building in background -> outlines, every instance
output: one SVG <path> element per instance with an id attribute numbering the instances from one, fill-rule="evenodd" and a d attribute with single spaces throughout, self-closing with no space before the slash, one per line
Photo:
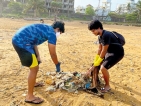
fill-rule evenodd
<path id="1" fill-rule="evenodd" d="M 15 1 L 23 3 L 26 3 L 27 0 L 13 0 Z"/>
<path id="2" fill-rule="evenodd" d="M 58 9 L 60 10 L 60 13 L 74 13 L 74 0 L 56 0 L 62 2 L 62 8 Z M 51 4 L 52 0 L 45 0 L 45 5 L 49 13 L 50 11 L 51 13 Z M 23 3 L 24 4 L 29 0 L 14 0 L 14 1 Z M 3 0 L 6 1 L 11 1 L 9 0 Z"/>
<path id="3" fill-rule="evenodd" d="M 81 6 L 78 6 L 75 11 L 75 13 L 78 13 L 85 14 L 85 12 L 86 8 Z"/>
<path id="4" fill-rule="evenodd" d="M 102 6 L 98 5 L 98 6 L 95 10 L 96 17 L 97 16 L 108 16 L 108 14 L 111 10 L 111 0 L 102 0 Z"/>
<path id="5" fill-rule="evenodd" d="M 14 0 L 12 1 L 19 2 L 24 3 L 28 0 Z M 12 0 L 3 0 L 6 1 L 10 1 Z"/>
<path id="6" fill-rule="evenodd" d="M 74 13 L 74 0 L 60 0 L 62 3 L 62 8 L 60 8 L 60 12 L 63 13 Z M 48 9 L 48 12 L 52 11 L 51 10 L 51 4 L 52 0 L 45 0 L 47 9 Z"/>
<path id="7" fill-rule="evenodd" d="M 118 5 L 115 12 L 120 14 L 127 13 L 132 13 L 135 9 L 136 7 L 135 0 L 127 0 L 126 4 L 122 4 Z"/>

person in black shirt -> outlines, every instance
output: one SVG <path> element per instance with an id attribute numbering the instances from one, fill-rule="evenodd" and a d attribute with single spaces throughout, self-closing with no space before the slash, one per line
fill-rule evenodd
<path id="1" fill-rule="evenodd" d="M 102 23 L 98 20 L 93 20 L 93 22 L 92 20 L 88 26 L 88 29 L 96 36 L 98 36 L 99 44 L 98 50 L 96 55 L 94 59 L 94 63 L 92 67 L 88 70 L 90 70 L 89 73 L 90 71 L 91 73 L 95 66 L 96 67 L 100 66 L 100 69 L 103 75 L 104 81 L 105 81 L 105 85 L 104 88 L 100 89 L 102 90 L 100 91 L 104 93 L 110 90 L 111 88 L 110 89 L 109 78 L 109 74 L 108 69 L 109 69 L 120 61 L 124 56 L 124 49 L 117 38 L 116 37 L 112 32 L 108 31 L 103 29 L 103 27 Z"/>

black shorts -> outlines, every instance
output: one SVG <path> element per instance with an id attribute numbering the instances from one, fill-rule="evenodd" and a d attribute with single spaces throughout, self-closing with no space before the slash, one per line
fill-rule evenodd
<path id="1" fill-rule="evenodd" d="M 16 51 L 20 59 L 22 65 L 25 66 L 32 68 L 38 66 L 38 62 L 35 54 L 33 54 L 28 51 L 24 49 L 19 47 L 12 43 L 14 48 Z"/>
<path id="2" fill-rule="evenodd" d="M 117 53 L 108 53 L 106 54 L 104 59 L 102 63 L 103 66 L 107 69 L 109 69 L 119 62 L 124 56 L 124 51 L 120 51 L 123 52 L 119 54 Z"/>

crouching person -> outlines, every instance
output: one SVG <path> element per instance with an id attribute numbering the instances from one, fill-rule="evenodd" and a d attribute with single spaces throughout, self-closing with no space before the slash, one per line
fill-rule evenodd
<path id="1" fill-rule="evenodd" d="M 95 67 L 99 67 L 100 65 L 100 69 L 103 75 L 104 81 L 105 81 L 105 85 L 101 90 L 102 93 L 108 92 L 111 88 L 109 82 L 109 74 L 108 70 L 120 61 L 124 56 L 124 49 L 121 43 L 117 37 L 116 35 L 109 31 L 103 29 L 103 27 L 102 23 L 98 20 L 93 20 L 93 22 L 92 20 L 88 26 L 88 29 L 96 36 L 98 36 L 99 44 L 98 50 L 94 60 L 94 64 L 93 65 L 89 70 L 87 74 L 94 73 Z M 91 91 L 94 91 L 93 88 L 95 88 L 97 84 L 95 83 L 94 83 L 92 88 L 91 87 Z M 95 78 L 96 80 L 97 74 L 96 72 L 96 77 L 92 77 Z"/>

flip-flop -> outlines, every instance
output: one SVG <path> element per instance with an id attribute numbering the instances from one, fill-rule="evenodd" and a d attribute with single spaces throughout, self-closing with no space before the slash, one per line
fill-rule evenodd
<path id="1" fill-rule="evenodd" d="M 106 90 L 105 88 L 101 88 L 101 92 L 104 93 L 106 93 L 110 91 L 112 89 L 110 88 Z"/>
<path id="2" fill-rule="evenodd" d="M 39 98 L 35 98 L 35 99 L 31 101 L 25 100 L 26 103 L 36 104 L 40 104 L 45 101 L 41 99 L 38 97 Z M 40 99 L 40 101 L 37 102 L 37 100 L 39 100 Z"/>
<path id="3" fill-rule="evenodd" d="M 33 86 L 36 87 L 43 87 L 45 85 L 42 83 L 37 83 Z"/>

